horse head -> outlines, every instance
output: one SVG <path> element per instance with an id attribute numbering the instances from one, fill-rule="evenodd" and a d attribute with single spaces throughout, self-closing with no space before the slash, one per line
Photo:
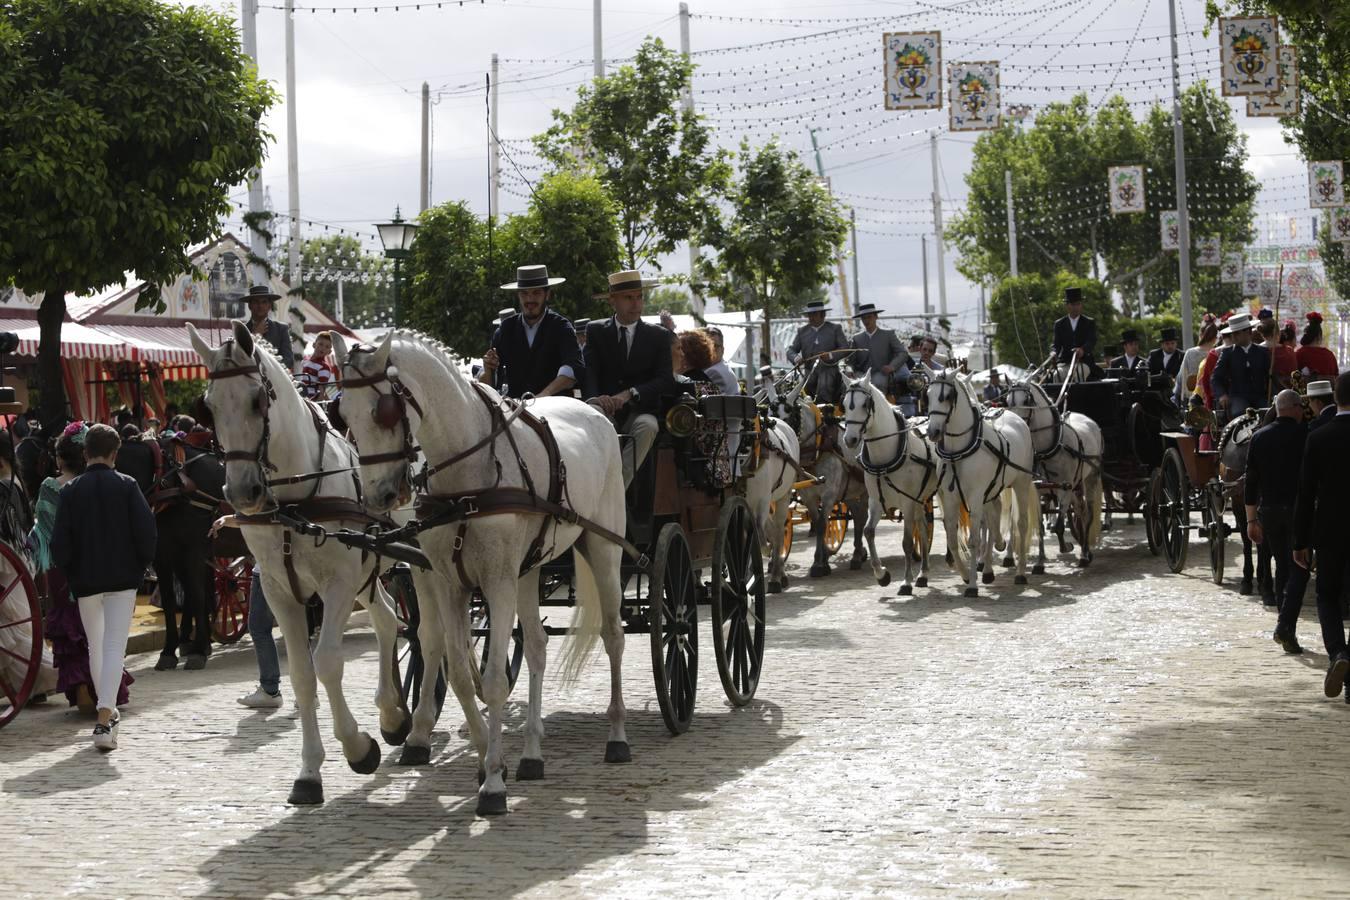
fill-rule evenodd
<path id="1" fill-rule="evenodd" d="M 867 425 L 875 410 L 877 392 L 870 382 L 870 368 L 862 377 L 856 380 L 845 378 L 845 387 L 842 397 L 842 405 L 844 410 L 842 443 L 850 453 L 857 454 L 861 450 Z"/>
<path id="2" fill-rule="evenodd" d="M 949 421 L 958 410 L 960 398 L 967 395 L 953 370 L 945 369 L 930 376 L 927 393 L 929 416 L 927 427 L 929 438 L 935 441 L 941 440 Z"/>
<path id="3" fill-rule="evenodd" d="M 399 372 L 390 359 L 394 334 L 391 330 L 378 346 L 359 344 L 350 348 L 340 334 L 333 333 L 334 350 L 343 386 L 342 411 L 353 441 L 358 446 L 360 471 L 368 508 L 382 514 L 394 508 L 411 494 L 411 466 L 413 455 L 413 424 L 409 418 L 417 412 L 409 409 L 399 388 Z"/>

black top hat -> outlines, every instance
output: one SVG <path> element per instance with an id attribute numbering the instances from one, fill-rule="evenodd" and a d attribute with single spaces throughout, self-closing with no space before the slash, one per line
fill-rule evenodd
<path id="1" fill-rule="evenodd" d="M 586 330 L 591 320 L 588 318 L 581 318 L 574 321 L 574 328 L 577 333 L 584 333 Z"/>
<path id="2" fill-rule="evenodd" d="M 857 319 L 867 315 L 877 315 L 879 312 L 874 303 L 863 303 L 858 306 L 853 318 Z"/>
<path id="3" fill-rule="evenodd" d="M 1083 303 L 1082 290 L 1078 287 L 1070 287 L 1065 289 L 1064 296 L 1064 301 L 1066 304 L 1071 303 Z"/>
<path id="4" fill-rule="evenodd" d="M 803 308 L 803 315 L 809 315 L 813 313 L 825 313 L 827 310 L 827 301 L 816 299 L 807 302 Z"/>
<path id="5" fill-rule="evenodd" d="M 1165 327 L 1160 330 L 1160 342 L 1175 341 L 1179 340 L 1179 334 L 1177 328 Z"/>
<path id="6" fill-rule="evenodd" d="M 565 282 L 565 277 L 550 278 L 546 265 L 526 265 L 517 268 L 517 281 L 500 286 L 504 290 L 518 290 L 536 288 L 548 288 Z"/>
<path id="7" fill-rule="evenodd" d="M 280 299 L 280 295 L 276 293 L 271 289 L 270 285 L 263 284 L 261 285 L 254 285 L 250 287 L 245 298 L 248 301 L 259 299 L 263 299 L 268 300 L 274 303 Z"/>
<path id="8" fill-rule="evenodd" d="M 1121 332 L 1121 344 L 1136 343 L 1140 340 L 1140 334 L 1135 330 L 1131 329 L 1127 329 Z"/>
<path id="9" fill-rule="evenodd" d="M 1258 313 L 1258 320 L 1274 319 L 1274 315 L 1273 311 L 1267 308 L 1262 308 Z"/>

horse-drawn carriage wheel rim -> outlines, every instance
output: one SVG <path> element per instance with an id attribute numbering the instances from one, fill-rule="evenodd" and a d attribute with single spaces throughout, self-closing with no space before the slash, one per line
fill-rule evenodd
<path id="1" fill-rule="evenodd" d="M 1165 452 L 1162 466 L 1164 499 L 1167 505 L 1167 516 L 1164 526 L 1164 544 L 1170 570 L 1178 574 L 1185 568 L 1189 539 L 1189 485 L 1180 451 L 1173 446 Z"/>
<path id="2" fill-rule="evenodd" d="M 710 572 L 710 621 L 718 670 L 727 698 L 736 706 L 746 705 L 754 697 L 762 669 L 765 622 L 765 589 L 762 555 L 757 531 L 748 504 L 741 497 L 732 497 L 722 507 L 714 540 Z"/>
<path id="3" fill-rule="evenodd" d="M 210 620 L 212 639 L 223 645 L 230 645 L 240 640 L 247 629 L 253 567 L 248 557 L 218 557 L 212 563 L 216 593 L 216 601 Z"/>
<path id="4" fill-rule="evenodd" d="M 1218 488 L 1217 497 L 1214 487 L 1210 486 L 1207 491 L 1211 508 L 1208 515 L 1209 521 L 1206 535 L 1208 544 L 1212 579 L 1214 584 L 1218 585 L 1223 583 L 1226 555 L 1226 536 L 1223 517 L 1222 487 Z"/>
<path id="5" fill-rule="evenodd" d="M 667 522 L 658 535 L 648 582 L 647 607 L 654 679 L 659 707 L 668 729 L 675 735 L 688 730 L 692 717 L 697 688 L 697 599 L 693 566 L 684 532 L 678 523 Z M 682 599 L 682 609 L 678 610 L 669 603 L 669 599 Z M 672 592 L 678 592 L 676 597 L 667 597 Z"/>
<path id="6" fill-rule="evenodd" d="M 844 544 L 847 535 L 849 523 L 849 514 L 847 504 L 840 499 L 825 517 L 825 546 L 828 554 L 832 556 L 840 550 Z"/>
<path id="7" fill-rule="evenodd" d="M 0 592 L 0 605 L 16 590 L 22 590 L 27 598 L 27 617 L 4 623 L 8 629 L 26 622 L 30 627 L 31 637 L 28 647 L 28 663 L 23 680 L 17 687 L 0 682 L 0 687 L 9 706 L 0 712 L 0 727 L 13 720 L 28 701 L 39 674 L 43 647 L 42 626 L 43 620 L 39 596 L 31 574 L 26 563 L 7 543 L 0 542 L 0 557 L 14 569 L 14 578 Z"/>
<path id="8" fill-rule="evenodd" d="M 1147 543 L 1150 553 L 1155 556 L 1161 555 L 1163 548 L 1162 528 L 1160 518 L 1161 468 L 1152 471 L 1148 480 L 1144 502 L 1143 516 Z"/>

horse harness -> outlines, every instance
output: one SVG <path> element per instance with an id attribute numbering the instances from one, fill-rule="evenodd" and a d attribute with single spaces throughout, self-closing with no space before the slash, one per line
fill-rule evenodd
<path id="1" fill-rule="evenodd" d="M 1047 409 L 1052 417 L 1052 425 L 1032 427 L 1028 420 L 1028 426 L 1033 436 L 1033 448 L 1034 458 L 1037 463 L 1043 463 L 1062 451 L 1075 461 L 1075 471 L 1071 484 L 1081 484 L 1084 466 L 1100 471 L 1102 460 L 1100 456 L 1090 456 L 1083 452 L 1081 444 L 1077 447 L 1068 446 L 1063 439 L 1065 421 L 1064 416 L 1058 405 L 1050 402 L 1048 397 L 1040 386 L 1030 383 L 1011 386 L 1008 392 L 1009 397 L 1015 391 L 1024 390 L 1029 393 L 1034 389 L 1040 392 L 1046 403 L 1046 407 L 1031 406 L 1025 407 L 1034 411 L 1043 408 Z M 1037 433 L 1053 429 L 1054 439 L 1049 448 L 1044 451 L 1035 450 L 1034 437 Z"/>
<path id="2" fill-rule="evenodd" d="M 920 505 L 926 502 L 921 496 L 914 496 L 894 483 L 891 476 L 902 468 L 910 458 L 907 436 L 909 429 L 901 413 L 891 408 L 897 429 L 898 448 L 893 458 L 882 464 L 873 464 L 868 455 L 867 444 L 886 439 L 882 437 L 870 438 L 864 435 L 862 439 L 863 445 L 859 453 L 858 462 L 866 473 L 877 479 L 878 484 L 884 483 L 890 490 Z M 919 495 L 925 494 L 931 479 L 936 477 L 937 464 L 932 458 L 932 451 L 929 442 L 924 441 L 924 459 L 915 458 L 914 462 L 924 469 L 923 479 L 918 490 Z M 845 394 L 857 392 L 866 394 L 866 411 L 869 418 L 876 413 L 874 399 L 870 392 L 857 386 L 849 387 Z"/>
<path id="3" fill-rule="evenodd" d="M 1034 471 L 1021 466 L 1011 459 L 1008 453 L 1010 445 L 1008 439 L 995 428 L 994 434 L 998 441 L 997 445 L 984 437 L 984 420 L 994 422 L 1008 411 L 1002 408 L 982 413 L 978 408 L 972 407 L 974 421 L 971 427 L 951 436 L 960 437 L 965 434 L 971 434 L 970 442 L 962 449 L 948 452 L 943 446 L 943 440 L 947 435 L 946 428 L 957 399 L 957 387 L 949 382 L 939 382 L 939 403 L 948 403 L 950 390 L 951 409 L 943 412 L 930 411 L 930 419 L 940 415 L 943 419 L 943 431 L 935 445 L 936 454 L 946 463 L 951 463 L 951 483 L 948 490 L 956 490 L 964 507 L 970 508 L 959 480 L 958 468 L 954 464 L 972 456 L 983 447 L 989 450 L 995 458 L 997 465 L 981 504 L 989 504 L 1001 489 L 1005 472 L 1009 467 L 1035 478 Z"/>

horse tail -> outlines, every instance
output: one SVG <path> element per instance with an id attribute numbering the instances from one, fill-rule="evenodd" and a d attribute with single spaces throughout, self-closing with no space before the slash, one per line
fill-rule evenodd
<path id="1" fill-rule="evenodd" d="M 565 687 L 570 687 L 576 683 L 600 639 L 603 616 L 598 585 L 590 562 L 579 545 L 573 548 L 576 601 L 571 628 L 572 635 L 562 654 L 559 665 L 560 680 Z"/>
<path id="2" fill-rule="evenodd" d="M 1015 545 L 1018 552 L 1025 555 L 1030 555 L 1032 536 L 1038 532 L 1040 525 L 1040 499 L 1034 481 L 1028 476 L 1025 488 L 1017 498 L 1018 514 L 1021 518 Z"/>

